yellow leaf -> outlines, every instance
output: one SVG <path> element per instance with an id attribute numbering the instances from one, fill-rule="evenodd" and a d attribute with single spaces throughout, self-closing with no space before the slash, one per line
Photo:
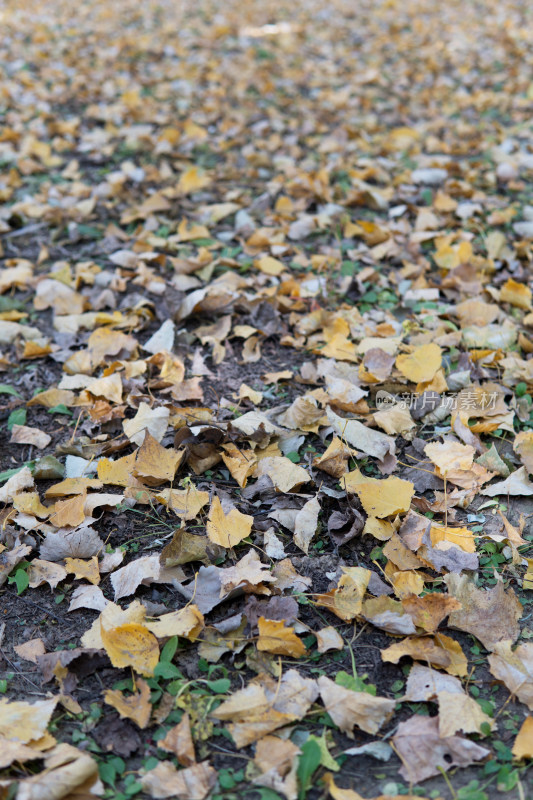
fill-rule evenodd
<path id="1" fill-rule="evenodd" d="M 313 460 L 313 466 L 331 475 L 336 478 L 340 478 L 347 472 L 348 460 L 353 455 L 354 451 L 340 440 L 338 437 L 334 436 L 332 441 L 324 453 Z"/>
<path id="2" fill-rule="evenodd" d="M 285 265 L 277 259 L 270 256 L 265 256 L 254 261 L 254 266 L 259 270 L 264 273 L 271 276 L 278 276 L 286 270 Z"/>
<path id="3" fill-rule="evenodd" d="M 76 527 L 84 521 L 85 517 L 84 506 L 86 498 L 86 494 L 80 494 L 63 501 L 57 501 L 54 508 L 54 512 L 51 515 L 49 521 L 58 528 L 66 526 Z"/>
<path id="4" fill-rule="evenodd" d="M 133 476 L 133 470 L 137 454 L 137 451 L 114 461 L 106 458 L 100 458 L 97 465 L 97 470 L 98 478 L 105 484 L 127 487 L 137 482 Z"/>
<path id="5" fill-rule="evenodd" d="M 40 405 L 50 409 L 58 405 L 73 406 L 77 400 L 74 392 L 69 390 L 61 390 L 56 388 L 52 388 L 40 393 L 27 402 L 27 407 Z"/>
<path id="6" fill-rule="evenodd" d="M 164 638 L 174 636 L 179 636 L 186 638 L 190 641 L 195 641 L 204 627 L 204 617 L 196 605 L 188 605 L 181 609 L 164 614 L 153 621 L 146 623 L 146 628 L 152 632 L 157 638 Z"/>
<path id="7" fill-rule="evenodd" d="M 436 467 L 441 476 L 445 477 L 450 472 L 458 470 L 467 471 L 471 469 L 475 453 L 474 447 L 470 445 L 466 445 L 456 442 L 450 441 L 443 443 L 432 442 L 425 446 L 424 451 Z"/>
<path id="8" fill-rule="evenodd" d="M 222 458 L 231 475 L 242 489 L 246 486 L 248 477 L 254 472 L 257 462 L 257 458 L 252 450 L 240 448 L 231 442 L 223 446 Z"/>
<path id="9" fill-rule="evenodd" d="M 414 383 L 418 383 L 430 381 L 442 365 L 442 350 L 437 344 L 431 343 L 416 348 L 413 353 L 399 355 L 396 360 L 396 367 L 408 380 Z"/>
<path id="10" fill-rule="evenodd" d="M 325 357 L 343 361 L 350 361 L 354 362 L 359 360 L 355 344 L 349 340 L 350 329 L 348 324 L 345 319 L 338 317 L 330 328 L 324 330 L 324 337 L 327 343 L 324 347 L 315 349 L 313 352 Z"/>
<path id="11" fill-rule="evenodd" d="M 180 242 L 192 241 L 197 239 L 210 238 L 210 233 L 207 226 L 192 222 L 189 223 L 185 218 L 179 223 L 177 235 Z"/>
<path id="12" fill-rule="evenodd" d="M 57 698 L 38 701 L 32 704 L 24 701 L 15 701 L 11 702 L 5 698 L 0 698 L 0 735 L 12 741 L 26 743 L 45 734 L 47 726 L 57 703 Z"/>
<path id="13" fill-rule="evenodd" d="M 150 719 L 152 708 L 150 701 L 151 692 L 149 686 L 142 678 L 138 678 L 136 683 L 140 690 L 132 695 L 127 697 L 119 690 L 107 690 L 104 695 L 104 702 L 116 709 L 121 717 L 133 720 L 141 729 L 146 728 Z"/>
<path id="14" fill-rule="evenodd" d="M 181 519 L 185 521 L 189 521 L 195 519 L 201 510 L 209 502 L 209 493 L 207 492 L 198 490 L 194 485 L 190 485 L 185 489 L 181 490 L 173 489 L 166 489 L 160 492 L 155 498 L 168 507 Z"/>
<path id="15" fill-rule="evenodd" d="M 85 579 L 96 586 L 99 583 L 100 579 L 98 560 L 97 556 L 93 556 L 91 559 L 73 558 L 69 557 L 65 558 L 65 567 L 68 573 L 73 573 L 76 579 Z"/>
<path id="16" fill-rule="evenodd" d="M 48 508 L 42 504 L 38 492 L 23 492 L 13 497 L 13 507 L 19 512 L 32 515 L 45 520 L 49 515 L 52 509 Z"/>
<path id="17" fill-rule="evenodd" d="M 530 288 L 525 284 L 514 281 L 514 280 L 510 277 L 502 287 L 500 293 L 500 298 L 501 302 L 506 302 L 516 307 L 530 310 L 531 306 L 532 293 Z"/>
<path id="18" fill-rule="evenodd" d="M 168 449 L 162 446 L 147 430 L 142 444 L 137 453 L 134 466 L 134 472 L 135 476 L 143 479 L 143 482 L 149 485 L 155 485 L 165 481 L 172 482 L 177 468 L 183 459 L 185 452 L 179 452 L 171 448 Z"/>
<path id="19" fill-rule="evenodd" d="M 136 623 L 128 623 L 108 630 L 101 625 L 101 636 L 104 646 L 113 666 L 121 668 L 130 666 L 140 674 L 149 677 L 153 676 L 155 667 L 159 659 L 159 649 L 156 637 L 143 625 Z"/>
<path id="20" fill-rule="evenodd" d="M 456 545 L 466 552 L 471 553 L 476 553 L 476 546 L 473 533 L 466 528 L 456 528 L 436 526 L 432 526 L 430 531 L 431 543 L 434 547 L 439 542 L 450 542 Z"/>
<path id="21" fill-rule="evenodd" d="M 248 515 L 242 514 L 238 509 L 234 508 L 226 515 L 223 510 L 218 496 L 214 496 L 206 527 L 206 531 L 209 538 L 213 543 L 218 544 L 226 548 L 231 548 L 240 542 L 250 534 L 253 522 L 253 517 Z"/>
<path id="22" fill-rule="evenodd" d="M 257 649 L 275 654 L 299 658 L 307 653 L 306 647 L 294 632 L 294 628 L 290 627 L 286 627 L 283 621 L 276 621 L 270 620 L 260 617 L 258 621 L 259 634 L 259 638 L 257 642 Z"/>
<path id="23" fill-rule="evenodd" d="M 185 170 L 180 176 L 178 183 L 178 189 L 181 193 L 186 194 L 202 189 L 211 183 L 211 179 L 207 176 L 200 173 L 198 167 L 193 166 Z"/>
<path id="24" fill-rule="evenodd" d="M 528 716 L 524 721 L 516 738 L 512 749 L 512 753 L 515 758 L 519 760 L 526 758 L 530 759 L 533 758 L 533 717 Z"/>
<path id="25" fill-rule="evenodd" d="M 283 456 L 268 456 L 260 460 L 255 473 L 257 477 L 267 474 L 272 481 L 275 488 L 284 493 L 296 491 L 304 484 L 311 480 L 310 476 L 304 468 L 294 463 L 289 459 Z"/>
<path id="26" fill-rule="evenodd" d="M 342 567 L 343 573 L 336 588 L 326 594 L 319 595 L 315 604 L 328 608 L 339 617 L 346 621 L 350 621 L 362 611 L 362 603 L 371 575 L 371 571 L 362 567 Z"/>
<path id="27" fill-rule="evenodd" d="M 358 470 L 344 474 L 344 483 L 347 493 L 354 492 L 359 496 L 364 509 L 369 516 L 381 519 L 408 511 L 415 491 L 413 483 L 391 476 L 382 480 L 366 477 Z"/>
<path id="28" fill-rule="evenodd" d="M 102 484 L 100 480 L 92 478 L 81 478 L 68 478 L 48 488 L 45 493 L 45 498 L 85 494 L 88 488 L 98 489 L 102 488 Z"/>

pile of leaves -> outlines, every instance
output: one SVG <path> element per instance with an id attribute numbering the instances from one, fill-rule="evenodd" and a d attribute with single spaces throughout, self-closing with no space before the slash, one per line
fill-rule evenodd
<path id="1" fill-rule="evenodd" d="M 515 0 L 332 3 L 115 1 L 24 3 L 5 1 L 1 14 L 0 119 L 0 422 L 4 439 L 0 481 L 0 793 L 7 798 L 55 800 L 65 797 L 297 800 L 421 797 L 484 800 L 503 792 L 526 798 L 533 737 L 532 587 L 533 363 L 532 53 L 526 3 Z"/>

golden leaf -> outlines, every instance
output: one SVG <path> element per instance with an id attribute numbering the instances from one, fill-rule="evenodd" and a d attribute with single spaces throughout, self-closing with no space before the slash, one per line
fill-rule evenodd
<path id="1" fill-rule="evenodd" d="M 134 467 L 134 475 L 140 478 L 149 485 L 156 485 L 165 481 L 172 482 L 178 467 L 184 457 L 184 452 L 179 452 L 171 448 L 165 448 L 146 430 L 143 443 L 137 452 Z"/>
<path id="2" fill-rule="evenodd" d="M 358 469 L 343 476 L 343 481 L 347 492 L 355 492 L 359 497 L 364 509 L 369 516 L 380 519 L 398 514 L 409 510 L 411 501 L 415 491 L 413 483 L 393 476 L 380 480 L 364 476 Z"/>
<path id="3" fill-rule="evenodd" d="M 418 383 L 430 381 L 442 365 L 442 350 L 437 344 L 431 343 L 416 348 L 413 353 L 399 355 L 396 360 L 396 366 L 403 376 L 413 383 Z"/>
<path id="4" fill-rule="evenodd" d="M 533 717 L 527 716 L 523 723 L 512 747 L 512 753 L 515 758 L 519 760 L 526 758 L 530 759 L 533 758 Z"/>
<path id="5" fill-rule="evenodd" d="M 100 578 L 100 574 L 97 556 L 93 556 L 91 559 L 73 558 L 69 557 L 65 558 L 65 567 L 68 573 L 73 573 L 76 579 L 84 579 L 95 585 L 99 584 Z"/>
<path id="6" fill-rule="evenodd" d="M 155 667 L 159 659 L 159 649 L 156 637 L 143 625 L 136 623 L 128 623 L 107 630 L 101 624 L 101 636 L 104 647 L 113 665 L 120 668 L 130 666 L 140 674 L 149 677 L 153 676 Z"/>
<path id="7" fill-rule="evenodd" d="M 307 650 L 302 641 L 294 634 L 294 628 L 285 626 L 284 621 L 276 621 L 270 620 L 260 617 L 258 621 L 259 634 L 259 638 L 257 642 L 257 649 L 261 651 L 266 651 L 275 654 L 298 658 L 306 654 Z"/>
<path id="8" fill-rule="evenodd" d="M 226 548 L 231 548 L 240 542 L 250 534 L 253 522 L 253 517 L 248 515 L 242 514 L 238 509 L 234 508 L 226 515 L 223 510 L 218 496 L 214 496 L 206 526 L 206 531 L 209 538 L 213 543 L 218 544 Z"/>

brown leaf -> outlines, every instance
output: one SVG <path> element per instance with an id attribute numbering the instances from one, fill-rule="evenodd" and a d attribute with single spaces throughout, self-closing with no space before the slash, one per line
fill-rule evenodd
<path id="1" fill-rule="evenodd" d="M 504 640 L 495 644 L 494 651 L 488 658 L 491 673 L 499 680 L 503 682 L 510 692 L 514 695 L 533 712 L 533 643 L 520 644 L 513 652 L 512 648 L 513 640 Z"/>
<path id="2" fill-rule="evenodd" d="M 199 763 L 178 771 L 171 763 L 162 761 L 152 770 L 141 776 L 140 781 L 145 792 L 153 799 L 178 797 L 182 800 L 205 800 L 216 784 L 217 774 L 213 768 L 206 762 Z"/>
<path id="3" fill-rule="evenodd" d="M 439 718 L 415 715 L 408 720 L 399 724 L 398 729 L 393 738 L 395 748 L 402 762 L 400 773 L 404 779 L 412 783 L 417 783 L 456 766 L 465 767 L 490 756 L 490 751 L 462 737 L 452 736 L 441 738 L 439 731 Z"/>
<path id="4" fill-rule="evenodd" d="M 196 762 L 193 740 L 192 740 L 189 715 L 185 712 L 179 724 L 169 730 L 164 738 L 158 740 L 157 744 L 158 748 L 174 754 L 181 765 L 186 767 L 190 766 Z"/>
<path id="5" fill-rule="evenodd" d="M 461 608 L 461 603 L 454 597 L 448 595 L 437 593 L 431 593 L 419 598 L 415 595 L 410 595 L 402 599 L 402 605 L 406 611 L 411 617 L 416 626 L 429 633 L 434 633 L 440 624 L 452 611 L 456 611 Z"/>
<path id="6" fill-rule="evenodd" d="M 450 614 L 448 623 L 450 627 L 469 632 L 478 638 L 488 650 L 493 650 L 498 642 L 505 640 L 515 641 L 521 632 L 518 622 L 524 612 L 522 606 L 511 587 L 506 591 L 501 577 L 494 587 L 489 589 L 478 589 L 469 577 L 450 574 L 444 577 L 450 594 L 454 596 L 461 605 L 461 609 L 454 611 Z"/>
<path id="7" fill-rule="evenodd" d="M 146 728 L 149 724 L 152 708 L 150 701 L 151 692 L 147 683 L 141 678 L 137 678 L 136 683 L 140 690 L 127 698 L 122 691 L 108 689 L 104 695 L 104 702 L 116 709 L 121 717 L 131 719 L 142 729 Z"/>
<path id="8" fill-rule="evenodd" d="M 37 428 L 30 427 L 23 425 L 19 425 L 13 424 L 10 442 L 20 444 L 28 444 L 36 446 L 39 449 L 44 449 L 51 442 L 52 436 Z"/>
<path id="9" fill-rule="evenodd" d="M 339 580 L 337 587 L 326 594 L 318 595 L 315 604 L 328 608 L 344 621 L 350 621 L 361 613 L 363 599 L 372 571 L 362 567 L 342 567 L 343 574 Z"/>
<path id="10" fill-rule="evenodd" d="M 382 660 L 387 662 L 398 663 L 401 657 L 407 656 L 446 670 L 449 674 L 464 677 L 467 673 L 467 660 L 459 644 L 450 637 L 440 633 L 432 637 L 422 638 L 408 637 L 400 642 L 393 644 L 381 651 Z"/>

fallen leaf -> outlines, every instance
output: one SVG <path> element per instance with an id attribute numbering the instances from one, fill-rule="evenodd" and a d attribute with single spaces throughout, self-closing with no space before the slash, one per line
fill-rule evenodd
<path id="1" fill-rule="evenodd" d="M 155 636 L 143 625 L 133 622 L 106 629 L 101 623 L 101 636 L 102 642 L 113 666 L 121 668 L 130 666 L 141 675 L 149 677 L 153 676 L 155 667 L 159 659 L 159 648 Z"/>
<path id="2" fill-rule="evenodd" d="M 367 514 L 372 517 L 384 518 L 408 511 L 415 489 L 412 483 L 399 478 L 390 476 L 383 480 L 379 480 L 365 476 L 358 470 L 344 474 L 343 482 L 347 492 L 354 492 L 359 496 L 362 505 Z"/>
<path id="3" fill-rule="evenodd" d="M 140 782 L 144 791 L 149 797 L 157 799 L 162 798 L 178 797 L 182 800 L 205 800 L 211 792 L 217 781 L 217 772 L 206 762 L 199 763 L 178 771 L 171 762 L 162 761 L 154 768 L 140 777 Z"/>
<path id="4" fill-rule="evenodd" d="M 331 626 L 328 626 L 313 632 L 317 640 L 317 649 L 319 653 L 324 653 L 333 650 L 341 650 L 344 648 L 345 644 L 343 639 L 335 628 Z"/>
<path id="5" fill-rule="evenodd" d="M 341 478 L 347 471 L 349 459 L 354 455 L 354 451 L 343 443 L 339 438 L 334 436 L 332 441 L 324 453 L 313 460 L 313 466 L 331 475 L 336 478 Z"/>
<path id="6" fill-rule="evenodd" d="M 238 509 L 233 508 L 225 515 L 219 497 L 215 495 L 212 502 L 206 525 L 206 529 L 207 535 L 210 541 L 225 548 L 232 548 L 244 539 L 250 535 L 252 529 L 253 517 L 248 515 L 242 514 Z"/>
<path id="7" fill-rule="evenodd" d="M 279 622 L 260 617 L 258 621 L 259 633 L 259 638 L 257 641 L 257 649 L 261 651 L 265 651 L 279 655 L 290 656 L 295 658 L 299 658 L 308 652 L 301 639 L 296 636 L 292 627 L 287 627 L 283 621 Z"/>
<path id="8" fill-rule="evenodd" d="M 493 653 L 488 656 L 489 669 L 496 679 L 503 682 L 510 692 L 514 695 L 533 712 L 533 643 L 520 644 L 513 652 L 512 647 L 513 641 L 509 639 L 497 642 L 494 647 Z"/>
<path id="9" fill-rule="evenodd" d="M 115 602 L 119 599 L 133 594 L 139 585 L 143 583 L 148 584 L 158 579 L 160 572 L 160 562 L 158 556 L 145 556 L 136 559 L 120 569 L 114 571 L 111 575 L 111 581 L 115 594 L 114 598 Z"/>
<path id="10" fill-rule="evenodd" d="M 403 354 L 398 356 L 396 360 L 396 367 L 401 373 L 405 377 L 410 381 L 417 384 L 424 383 L 431 381 L 441 366 L 442 362 L 442 350 L 437 344 L 433 343 L 418 347 L 410 354 Z"/>
<path id="11" fill-rule="evenodd" d="M 37 663 L 37 659 L 46 652 L 44 644 L 41 638 L 37 638 L 28 641 L 20 645 L 14 646 L 14 650 L 20 657 L 33 663 Z"/>
<path id="12" fill-rule="evenodd" d="M 439 718 L 415 715 L 406 721 L 399 724 L 397 731 L 393 737 L 394 746 L 402 762 L 400 773 L 404 779 L 412 783 L 417 783 L 454 767 L 465 767 L 490 756 L 490 751 L 462 737 L 457 736 L 441 737 L 439 733 Z"/>
<path id="13" fill-rule="evenodd" d="M 191 734 L 190 720 L 189 716 L 186 712 L 179 723 L 169 730 L 164 738 L 158 740 L 157 745 L 158 748 L 174 754 L 177 758 L 180 765 L 187 767 L 192 765 L 196 762 L 194 746 Z"/>
<path id="14" fill-rule="evenodd" d="M 294 528 L 294 542 L 303 552 L 308 553 L 310 544 L 317 531 L 318 522 L 318 518 L 321 508 L 319 500 L 315 497 L 305 503 L 301 510 L 296 514 Z"/>
<path id="15" fill-rule="evenodd" d="M 402 599 L 402 606 L 411 617 L 415 625 L 420 628 L 429 633 L 434 633 L 442 621 L 452 612 L 461 609 L 461 602 L 457 599 L 448 595 L 434 592 L 434 593 L 427 594 L 423 597 L 418 597 L 415 595 L 409 595 Z"/>
<path id="16" fill-rule="evenodd" d="M 203 507 L 209 502 L 209 493 L 205 491 L 200 491 L 194 485 L 190 485 L 185 489 L 181 490 L 175 489 L 163 489 L 155 498 L 163 503 L 184 521 L 189 521 L 195 519 L 198 515 Z"/>
<path id="17" fill-rule="evenodd" d="M 185 453 L 176 451 L 172 448 L 164 448 L 150 433 L 147 429 L 142 443 L 136 455 L 133 474 L 149 485 L 157 485 L 162 482 L 173 482 L 177 468 L 183 459 Z"/>
<path id="18" fill-rule="evenodd" d="M 336 588 L 326 594 L 318 595 L 316 602 L 317 606 L 322 606 L 330 610 L 343 620 L 350 621 L 361 613 L 363 600 L 372 572 L 364 567 L 342 567 L 343 574 L 339 580 Z"/>
<path id="19" fill-rule="evenodd" d="M 136 685 L 140 690 L 127 697 L 119 690 L 108 689 L 104 694 L 104 702 L 116 709 L 121 717 L 130 719 L 136 723 L 139 728 L 143 729 L 147 727 L 149 723 L 152 710 L 152 706 L 150 702 L 151 693 L 148 684 L 141 678 L 137 678 Z"/>
<path id="20" fill-rule="evenodd" d="M 67 557 L 65 560 L 65 568 L 68 573 L 73 573 L 76 579 L 84 579 L 95 585 L 99 584 L 100 576 L 98 561 L 97 557 L 94 556 L 89 560 L 80 559 Z"/>
<path id="21" fill-rule="evenodd" d="M 515 739 L 512 749 L 512 753 L 515 758 L 519 760 L 533 758 L 533 717 L 527 715 Z"/>
<path id="22" fill-rule="evenodd" d="M 133 419 L 125 420 L 123 424 L 124 433 L 133 442 L 139 446 L 143 443 L 146 430 L 159 443 L 164 435 L 168 426 L 169 411 L 166 407 L 151 408 L 147 403 L 140 403 L 137 413 Z"/>
<path id="23" fill-rule="evenodd" d="M 352 739 L 354 726 L 368 733 L 375 734 L 391 717 L 395 709 L 396 701 L 381 697 L 376 697 L 366 692 L 358 692 L 347 689 L 337 684 L 325 676 L 321 676 L 317 679 L 321 698 L 328 713 L 338 727 Z"/>
<path id="24" fill-rule="evenodd" d="M 475 700 L 464 693 L 450 692 L 443 690 L 437 694 L 439 709 L 439 734 L 441 738 L 451 737 L 458 732 L 483 734 L 484 729 L 492 730 L 496 724 L 494 720 L 482 710 L 480 705 Z"/>
<path id="25" fill-rule="evenodd" d="M 519 621 L 523 613 L 522 605 L 511 588 L 506 591 L 502 579 L 498 579 L 495 586 L 489 589 L 478 589 L 470 577 L 448 574 L 445 579 L 449 592 L 461 604 L 461 608 L 450 613 L 448 623 L 450 627 L 469 632 L 479 639 L 488 650 L 493 650 L 498 642 L 506 640 L 516 641 L 520 633 Z"/>
<path id="26" fill-rule="evenodd" d="M 0 736 L 12 741 L 20 742 L 25 744 L 44 735 L 57 703 L 57 697 L 30 703 L 23 701 L 11 701 L 6 698 L 0 698 Z"/>
<path id="27" fill-rule="evenodd" d="M 410 670 L 405 691 L 404 700 L 412 702 L 423 702 L 437 698 L 439 692 L 454 693 L 463 696 L 463 690 L 461 682 L 456 678 L 450 675 L 444 674 L 428 667 L 422 665 L 415 662 Z"/>
<path id="28" fill-rule="evenodd" d="M 159 639 L 163 639 L 167 637 L 178 636 L 186 638 L 190 641 L 195 641 L 198 637 L 204 627 L 204 617 L 196 604 L 188 604 L 184 608 L 171 612 L 165 613 L 153 620 L 145 623 L 146 627 Z"/>
<path id="29" fill-rule="evenodd" d="M 467 675 L 467 660 L 459 644 L 450 637 L 443 634 L 437 634 L 433 637 L 421 638 L 407 637 L 400 642 L 393 644 L 381 651 L 382 661 L 397 663 L 404 656 L 409 656 L 414 659 L 422 661 L 443 669 L 450 674 L 462 677 Z"/>
<path id="30" fill-rule="evenodd" d="M 53 438 L 50 435 L 39 429 L 23 425 L 14 424 L 12 428 L 10 443 L 23 444 L 27 444 L 35 446 L 39 449 L 43 449 L 46 448 Z"/>
<path id="31" fill-rule="evenodd" d="M 255 473 L 258 478 L 267 475 L 271 480 L 275 488 L 281 492 L 288 493 L 296 491 L 303 485 L 307 483 L 312 479 L 304 468 L 294 463 L 284 456 L 263 457 L 259 462 L 256 468 Z"/>
<path id="32" fill-rule="evenodd" d="M 524 431 L 517 434 L 514 439 L 513 445 L 513 449 L 519 456 L 528 473 L 533 475 L 533 432 L 529 431 Z"/>
<path id="33" fill-rule="evenodd" d="M 395 454 L 395 442 L 393 438 L 367 427 L 358 421 L 342 418 L 328 408 L 327 412 L 328 420 L 341 439 L 346 441 L 360 452 L 374 457 L 383 462 L 386 458 Z"/>

